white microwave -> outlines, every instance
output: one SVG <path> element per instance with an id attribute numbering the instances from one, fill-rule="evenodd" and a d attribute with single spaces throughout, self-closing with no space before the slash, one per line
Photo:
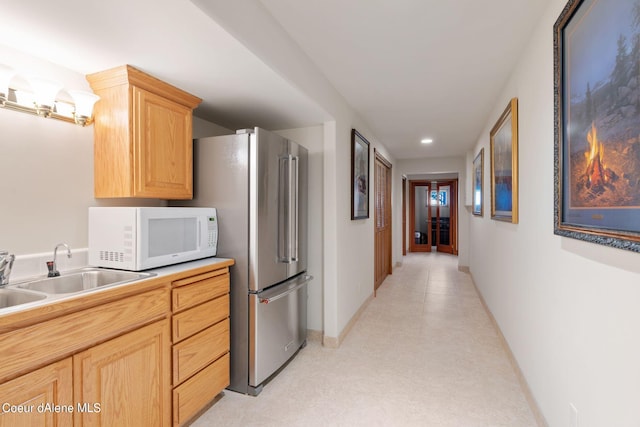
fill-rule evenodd
<path id="1" fill-rule="evenodd" d="M 88 233 L 89 265 L 94 266 L 136 271 L 144 270 L 202 258 L 215 256 L 217 251 L 218 228 L 215 208 L 179 207 L 89 207 L 89 228 Z"/>

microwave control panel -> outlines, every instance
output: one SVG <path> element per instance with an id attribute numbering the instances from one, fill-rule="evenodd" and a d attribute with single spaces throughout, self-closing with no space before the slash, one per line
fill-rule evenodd
<path id="1" fill-rule="evenodd" d="M 207 218 L 208 220 L 208 247 L 214 249 L 214 256 L 217 252 L 218 232 L 218 224 L 216 215 Z"/>

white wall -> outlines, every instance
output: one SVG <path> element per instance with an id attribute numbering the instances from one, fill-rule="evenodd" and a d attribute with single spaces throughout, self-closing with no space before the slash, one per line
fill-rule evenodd
<path id="1" fill-rule="evenodd" d="M 323 240 L 324 231 L 323 224 L 323 161 L 324 127 L 320 126 L 298 129 L 294 129 L 275 131 L 280 135 L 295 141 L 309 150 L 308 191 L 308 260 L 307 271 L 315 278 L 310 283 L 308 288 L 307 321 L 307 329 L 323 332 L 323 312 L 324 308 L 323 297 L 323 286 L 324 282 L 323 269 L 323 253 L 324 249 Z"/>
<path id="2" fill-rule="evenodd" d="M 229 129 L 208 121 L 200 118 L 194 115 L 193 119 L 192 132 L 192 136 L 194 139 L 208 137 L 225 135 L 234 134 L 235 130 Z"/>
<path id="3" fill-rule="evenodd" d="M 485 159 L 489 159 L 489 131 L 512 97 L 519 98 L 519 225 L 490 220 L 489 162 L 485 160 L 484 217 L 470 217 L 470 269 L 474 279 L 509 344 L 549 426 L 570 426 L 570 403 L 577 407 L 579 426 L 640 426 L 640 340 L 640 254 L 553 235 L 554 188 L 553 25 L 565 5 L 565 0 L 552 0 L 512 76 L 493 108 L 491 117 L 467 162 L 471 162 L 481 147 L 485 147 Z"/>

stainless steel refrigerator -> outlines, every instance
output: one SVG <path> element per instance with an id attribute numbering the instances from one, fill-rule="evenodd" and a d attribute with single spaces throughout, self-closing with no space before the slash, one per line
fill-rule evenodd
<path id="1" fill-rule="evenodd" d="M 308 151 L 293 141 L 259 128 L 238 131 L 235 135 L 204 138 L 194 140 L 194 199 L 186 204 L 196 206 L 208 206 L 217 208 L 219 232 L 217 256 L 235 258 L 235 264 L 231 269 L 231 303 L 230 311 L 231 343 L 230 390 L 253 395 L 259 394 L 265 382 L 278 372 L 297 351 L 306 344 L 307 324 L 307 285 L 311 278 L 307 273 L 307 189 Z"/>

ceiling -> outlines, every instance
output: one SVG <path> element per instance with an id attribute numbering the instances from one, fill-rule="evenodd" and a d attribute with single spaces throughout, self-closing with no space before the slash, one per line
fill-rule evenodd
<path id="1" fill-rule="evenodd" d="M 463 155 L 475 145 L 521 51 L 549 1 L 541 0 L 241 0 L 260 2 L 367 124 L 375 136 L 397 159 L 421 157 Z M 0 43 L 83 74 L 92 73 L 127 63 L 202 98 L 195 115 L 231 129 L 259 126 L 269 129 L 282 129 L 321 124 L 330 116 L 311 99 L 263 62 L 189 0 L 110 0 L 105 2 L 32 0 L 28 1 L 0 0 L 3 22 L 0 28 Z M 420 144 L 420 140 L 427 137 L 435 139 L 429 146 Z"/>

